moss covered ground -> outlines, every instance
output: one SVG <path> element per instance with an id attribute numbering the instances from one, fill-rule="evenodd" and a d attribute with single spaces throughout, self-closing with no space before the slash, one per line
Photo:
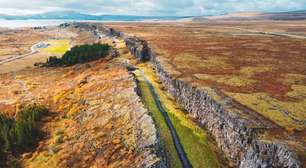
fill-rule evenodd
<path id="1" fill-rule="evenodd" d="M 275 23 L 266 22 L 260 23 L 241 22 L 215 23 L 208 24 L 198 23 L 190 23 L 186 24 L 178 23 L 160 23 L 108 24 L 108 26 L 132 36 L 135 36 L 147 41 L 154 50 L 163 68 L 169 73 L 175 72 L 178 76 L 171 75 L 177 77 L 199 88 L 207 87 L 215 89 L 223 95 L 225 94 L 230 98 L 243 105 L 264 118 L 274 123 L 285 130 L 294 130 L 294 132 L 305 132 L 305 125 L 306 117 L 305 115 L 306 73 L 305 45 L 305 40 L 298 39 L 287 37 L 271 36 L 247 32 L 242 30 L 234 29 L 243 25 L 244 28 L 254 29 L 256 26 L 259 30 L 268 31 L 285 31 L 292 35 L 302 27 L 306 27 L 304 23 L 287 21 L 289 22 Z"/>
<path id="2" fill-rule="evenodd" d="M 139 68 L 141 68 L 154 87 L 157 93 L 173 124 L 179 136 L 181 142 L 189 160 L 193 167 L 197 168 L 204 167 L 211 168 L 220 167 L 220 164 L 217 158 L 217 155 L 213 149 L 213 147 L 207 137 L 205 131 L 194 123 L 182 109 L 179 105 L 175 103 L 171 97 L 164 91 L 157 78 L 154 71 L 147 65 L 140 65 Z M 148 85 L 144 80 L 140 73 L 136 71 L 136 76 L 139 81 L 139 84 L 144 102 L 149 109 L 155 121 L 165 145 L 170 162 L 170 167 L 181 167 L 178 156 L 177 156 L 172 140 L 169 130 L 160 111 L 158 109 L 155 103 L 151 92 Z"/>

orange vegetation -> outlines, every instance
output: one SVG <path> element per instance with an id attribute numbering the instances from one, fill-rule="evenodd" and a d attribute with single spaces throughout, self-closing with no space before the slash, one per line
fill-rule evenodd
<path id="1" fill-rule="evenodd" d="M 306 58 L 304 54 L 306 51 L 306 40 L 301 38 L 264 34 L 259 31 L 265 31 L 275 33 L 288 33 L 288 34 L 304 36 L 306 32 L 292 32 L 302 27 L 306 29 L 306 25 L 300 22 L 280 22 L 274 23 L 252 22 L 232 22 L 210 23 L 199 23 L 184 22 L 180 23 L 140 23 L 113 23 L 107 25 L 127 34 L 145 39 L 149 42 L 165 65 L 180 73 L 180 78 L 199 86 L 207 86 L 212 87 L 235 99 L 240 103 L 263 115 L 268 119 L 285 128 L 294 128 L 298 130 L 305 130 L 306 115 L 305 106 L 306 102 L 304 96 L 306 92 Z M 258 93 L 265 97 L 268 101 L 262 102 L 261 96 L 253 95 Z M 275 113 L 272 109 L 277 111 L 277 117 L 273 116 Z M 295 86 L 300 88 L 298 93 Z M 290 121 L 285 118 L 291 117 Z"/>
<path id="2" fill-rule="evenodd" d="M 101 60 L 93 63 L 64 68 L 38 68 L 0 75 L 0 111 L 9 114 L 14 115 L 17 107 L 21 104 L 27 104 L 33 102 L 39 103 L 45 105 L 51 112 L 51 116 L 45 119 L 41 129 L 48 134 L 33 152 L 24 154 L 21 160 L 22 166 L 39 168 L 41 167 L 136 167 L 154 164 L 160 159 L 151 152 L 151 149 L 147 147 L 155 143 L 155 135 L 153 122 L 147 114 L 134 90 L 135 84 L 130 74 L 122 67 L 118 65 L 113 61 Z"/>

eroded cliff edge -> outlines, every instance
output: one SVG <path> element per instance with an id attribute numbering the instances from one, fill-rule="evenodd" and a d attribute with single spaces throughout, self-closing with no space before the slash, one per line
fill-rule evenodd
<path id="1" fill-rule="evenodd" d="M 109 36 L 114 36 L 123 38 L 131 53 L 140 61 L 150 60 L 153 64 L 157 73 L 170 94 L 181 104 L 200 125 L 204 127 L 210 132 L 217 142 L 219 147 L 234 165 L 242 168 L 251 167 L 286 167 L 295 168 L 302 167 L 302 164 L 299 160 L 299 158 L 293 147 L 282 141 L 268 141 L 260 138 L 260 132 L 267 129 L 279 129 L 274 124 L 267 121 L 257 122 L 260 117 L 255 114 L 252 114 L 236 106 L 234 101 L 219 94 L 218 91 L 210 88 L 202 88 L 189 83 L 183 79 L 179 79 L 180 72 L 175 71 L 171 66 L 167 66 L 162 57 L 158 57 L 157 55 L 146 41 L 135 37 L 130 37 L 111 28 L 104 28 L 100 31 Z"/>

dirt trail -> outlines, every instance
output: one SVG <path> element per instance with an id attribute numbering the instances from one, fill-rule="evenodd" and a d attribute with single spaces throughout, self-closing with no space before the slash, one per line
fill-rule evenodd
<path id="1" fill-rule="evenodd" d="M 36 46 L 40 43 L 38 43 L 34 44 L 31 48 L 31 52 L 26 54 L 20 55 L 11 56 L 11 57 L 3 59 L 1 60 L 0 58 L 0 65 L 4 64 L 5 63 L 11 62 L 15 60 L 23 58 L 37 53 L 38 51 L 37 52 L 37 48 Z"/>

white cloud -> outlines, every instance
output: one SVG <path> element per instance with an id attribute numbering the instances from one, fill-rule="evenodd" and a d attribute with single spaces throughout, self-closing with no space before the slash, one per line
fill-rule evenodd
<path id="1" fill-rule="evenodd" d="M 0 7 L 0 12 L 1 14 L 16 15 L 26 15 L 37 14 L 46 12 L 57 11 L 61 11 L 66 10 L 66 9 L 58 7 L 45 7 L 33 9 L 29 9 L 25 8 L 26 9 L 10 8 L 4 8 Z"/>
<path id="2" fill-rule="evenodd" d="M 85 13 L 98 14 L 119 14 L 142 15 L 197 15 L 216 14 L 243 11 L 274 11 L 306 10 L 306 0 L 25 0 L 0 0 L 0 13 L 9 14 L 30 14 L 61 10 L 71 10 Z"/>

